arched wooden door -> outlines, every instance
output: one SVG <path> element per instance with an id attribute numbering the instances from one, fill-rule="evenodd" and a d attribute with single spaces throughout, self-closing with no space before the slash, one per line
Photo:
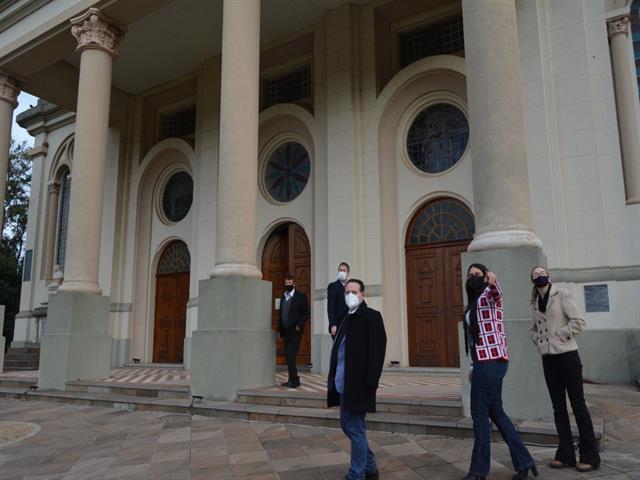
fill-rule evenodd
<path id="1" fill-rule="evenodd" d="M 309 241 L 305 231 L 298 225 L 294 223 L 287 223 L 277 228 L 270 236 L 265 245 L 262 260 L 262 271 L 264 280 L 272 281 L 272 328 L 277 331 L 280 313 L 279 308 L 279 303 L 284 291 L 284 280 L 287 273 L 292 273 L 296 279 L 296 289 L 304 293 L 311 302 L 311 255 Z M 309 321 L 305 328 L 297 359 L 299 364 L 309 364 L 311 356 L 311 321 Z M 278 339 L 277 346 L 277 364 L 281 365 L 286 363 L 284 353 L 284 339 Z"/>
<path id="2" fill-rule="evenodd" d="M 181 241 L 174 241 L 164 248 L 159 262 L 156 277 L 156 296 L 155 309 L 153 362 L 160 363 L 183 363 L 184 343 L 186 328 L 186 313 L 189 296 L 190 262 L 190 256 L 187 245 Z"/>
<path id="3" fill-rule="evenodd" d="M 462 283 L 461 260 L 460 254 L 466 250 L 475 230 L 473 215 L 465 205 L 453 198 L 440 198 L 428 203 L 415 214 L 410 223 L 405 243 L 407 286 L 407 304 L 410 365 L 422 367 L 459 367 L 459 356 L 457 326 L 463 316 L 464 302 L 461 287 Z"/>

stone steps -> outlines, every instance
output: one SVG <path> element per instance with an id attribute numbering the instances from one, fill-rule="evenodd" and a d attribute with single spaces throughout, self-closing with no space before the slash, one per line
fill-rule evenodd
<path id="1" fill-rule="evenodd" d="M 383 413 L 396 413 L 448 417 L 463 417 L 463 408 L 460 400 L 447 400 L 385 397 L 381 395 L 377 399 L 377 411 Z M 307 408 L 326 408 L 326 393 L 312 393 L 289 390 L 275 391 L 260 389 L 254 390 L 243 390 L 238 393 L 237 402 L 242 403 L 266 405 L 300 407 Z"/>
<path id="2" fill-rule="evenodd" d="M 9 348 L 4 358 L 4 371 L 19 370 L 37 370 L 39 366 L 40 347 L 22 347 L 20 348 Z"/>

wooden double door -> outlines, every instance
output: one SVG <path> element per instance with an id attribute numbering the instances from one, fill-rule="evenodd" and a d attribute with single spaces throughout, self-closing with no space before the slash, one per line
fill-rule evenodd
<path id="1" fill-rule="evenodd" d="M 176 241 L 166 247 L 161 256 L 156 277 L 155 315 L 153 345 L 153 363 L 184 363 L 184 342 L 186 330 L 186 315 L 189 298 L 190 272 L 190 259 L 187 247 L 183 242 Z"/>
<path id="2" fill-rule="evenodd" d="M 467 250 L 468 242 L 464 243 L 410 247 L 406 248 L 408 326 L 410 365 L 425 367 L 459 367 L 458 322 L 463 318 L 464 302 L 461 288 L 462 282 L 460 254 Z"/>
<path id="3" fill-rule="evenodd" d="M 280 315 L 280 300 L 284 292 L 284 283 L 285 277 L 289 272 L 295 276 L 296 290 L 300 291 L 306 295 L 308 300 L 311 301 L 311 254 L 309 240 L 303 228 L 294 223 L 287 223 L 277 228 L 269 237 L 264 248 L 262 260 L 262 271 L 264 280 L 272 281 L 272 327 L 277 332 Z M 305 328 L 297 358 L 297 364 L 309 364 L 311 360 L 311 321 L 310 319 Z M 277 342 L 277 350 L 276 361 L 279 366 L 285 364 L 284 339 L 279 338 Z"/>
<path id="4" fill-rule="evenodd" d="M 410 366 L 429 367 L 459 367 L 458 323 L 462 320 L 464 311 L 463 282 L 463 273 L 461 269 L 461 253 L 466 251 L 475 231 L 475 227 L 473 215 L 469 208 L 459 200 L 448 197 L 441 197 L 429 202 L 416 212 L 409 226 L 405 243 L 409 356 Z"/>

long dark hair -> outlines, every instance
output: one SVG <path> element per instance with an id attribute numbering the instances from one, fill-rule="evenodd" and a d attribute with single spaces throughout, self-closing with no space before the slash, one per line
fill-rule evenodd
<path id="1" fill-rule="evenodd" d="M 469 325 L 468 327 L 466 321 L 463 318 L 463 325 L 465 336 L 465 351 L 468 356 L 469 350 L 468 338 L 469 336 L 469 328 L 470 326 L 470 332 L 474 345 L 478 344 L 480 331 L 477 316 L 477 302 L 482 292 L 474 289 L 469 285 L 468 278 L 465 282 L 465 288 L 467 295 L 467 305 L 465 309 L 465 317 L 467 311 L 469 314 Z M 486 277 L 488 269 L 485 265 L 478 263 L 473 263 L 468 267 L 467 276 L 472 268 L 479 269 L 483 274 Z"/>

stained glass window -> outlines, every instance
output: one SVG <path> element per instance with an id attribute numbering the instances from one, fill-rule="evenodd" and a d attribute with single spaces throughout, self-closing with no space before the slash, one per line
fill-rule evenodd
<path id="1" fill-rule="evenodd" d="M 414 216 L 407 237 L 407 244 L 412 245 L 435 243 L 439 242 L 468 240 L 472 238 L 475 231 L 473 215 L 465 205 L 455 199 L 440 199 L 429 203 Z"/>
<path id="2" fill-rule="evenodd" d="M 406 142 L 409 159 L 420 170 L 429 173 L 438 173 L 449 169 L 459 161 L 465 151 L 469 137 L 469 127 L 468 122 L 463 112 L 453 105 L 442 103 L 427 107 L 418 115 L 410 126 Z"/>
<path id="3" fill-rule="evenodd" d="M 186 216 L 190 209 L 193 199 L 193 181 L 190 175 L 186 172 L 180 171 L 171 176 L 164 189 L 162 201 L 162 206 L 164 214 L 169 221 L 174 222 L 178 222 Z"/>
<path id="4" fill-rule="evenodd" d="M 268 160 L 265 170 L 264 182 L 267 191 L 272 198 L 280 203 L 288 202 L 296 198 L 304 189 L 308 181 L 310 173 L 310 160 L 309 155 L 305 148 L 299 143 L 291 141 L 282 144 L 273 152 Z"/>
<path id="5" fill-rule="evenodd" d="M 56 264 L 60 270 L 64 270 L 64 265 L 66 254 L 66 245 L 68 225 L 71 185 L 71 178 L 69 169 L 66 169 L 62 176 L 59 206 L 57 237 Z"/>
<path id="6" fill-rule="evenodd" d="M 163 251 L 158 264 L 158 274 L 164 274 L 188 272 L 190 271 L 190 254 L 187 245 L 181 241 L 175 241 L 168 245 Z"/>
<path id="7" fill-rule="evenodd" d="M 419 59 L 434 55 L 460 53 L 464 51 L 463 20 L 461 15 L 457 15 L 439 22 L 420 27 L 410 31 L 400 32 L 398 36 L 399 67 L 403 68 L 408 65 Z"/>
<path id="8" fill-rule="evenodd" d="M 636 79 L 640 90 L 640 0 L 634 0 L 631 5 L 630 10 L 630 27 L 632 36 L 636 73 Z"/>

